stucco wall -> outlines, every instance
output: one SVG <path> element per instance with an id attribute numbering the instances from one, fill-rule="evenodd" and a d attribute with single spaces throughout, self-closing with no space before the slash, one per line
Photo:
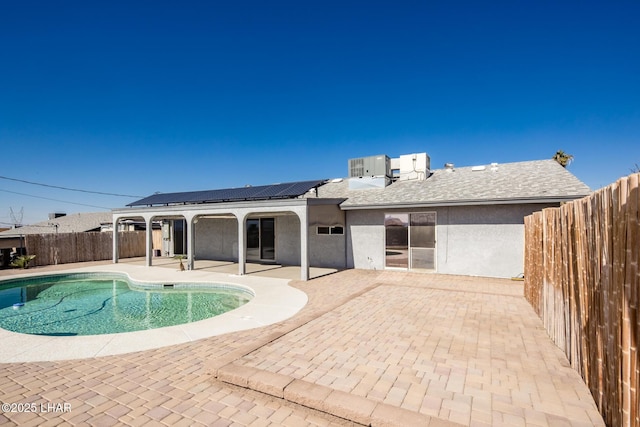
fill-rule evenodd
<path id="1" fill-rule="evenodd" d="M 238 231 L 237 220 L 233 218 L 204 218 L 199 220 L 196 226 L 195 251 L 197 259 L 227 260 L 237 262 L 238 252 Z M 284 216 L 275 216 L 275 237 L 276 257 L 275 262 L 285 265 L 300 265 L 300 227 L 298 218 L 294 214 Z"/>
<path id="2" fill-rule="evenodd" d="M 316 225 L 345 225 L 345 214 L 335 205 L 320 205 L 309 208 L 309 262 L 311 266 L 339 268 L 344 268 L 346 264 L 345 257 L 346 235 L 316 235 Z M 209 259 L 216 260 L 237 261 L 238 251 L 237 221 L 233 218 L 201 218 L 195 226 L 195 253 L 196 259 Z M 275 215 L 275 244 L 276 262 L 283 265 L 300 265 L 301 261 L 300 254 L 300 221 L 297 215 L 293 214 Z"/>
<path id="3" fill-rule="evenodd" d="M 411 212 L 428 211 L 437 213 L 436 241 L 437 273 L 471 275 L 495 277 L 513 277 L 523 272 L 524 235 L 523 217 L 550 205 L 495 205 L 487 206 L 452 207 L 413 210 L 347 211 L 347 268 L 384 269 L 384 243 L 385 239 L 384 212 Z"/>
<path id="4" fill-rule="evenodd" d="M 346 218 L 347 228 L 346 232 L 347 242 L 347 268 L 374 269 L 384 269 L 384 244 L 385 240 L 384 219 L 384 211 L 379 211 L 359 210 L 346 212 Z"/>
<path id="5" fill-rule="evenodd" d="M 234 218 L 201 218 L 195 225 L 195 255 L 196 259 L 211 259 L 229 261 L 237 261 L 238 251 L 238 231 L 237 220 Z"/>
<path id="6" fill-rule="evenodd" d="M 448 274 L 476 275 L 494 277 L 513 277 L 523 273 L 524 255 L 524 216 L 548 206 L 534 205 L 499 205 L 495 206 L 453 207 L 438 210 L 437 245 L 438 272 Z"/>
<path id="7" fill-rule="evenodd" d="M 277 263 L 283 265 L 300 265 L 300 222 L 297 215 L 291 214 L 292 215 L 280 216 L 275 217 L 275 255 Z"/>
<path id="8" fill-rule="evenodd" d="M 346 245 L 346 237 L 345 214 L 337 205 L 319 205 L 310 207 L 309 212 L 309 262 L 311 266 L 335 268 L 346 268 L 346 263 L 345 251 Z M 323 235 L 317 234 L 317 226 L 337 226 L 339 225 L 345 228 L 345 234 Z"/>

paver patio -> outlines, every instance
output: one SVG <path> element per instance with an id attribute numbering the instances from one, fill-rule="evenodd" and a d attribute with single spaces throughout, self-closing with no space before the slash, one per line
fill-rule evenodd
<path id="1" fill-rule="evenodd" d="M 13 363 L 0 365 L 0 402 L 29 404 L 68 403 L 72 409 L 67 412 L 46 412 L 24 413 L 0 412 L 0 425 L 191 425 L 284 426 L 370 424 L 374 425 L 567 426 L 604 425 L 586 386 L 559 349 L 548 339 L 540 321 L 522 295 L 522 283 L 507 280 L 382 271 L 347 270 L 305 282 L 291 282 L 309 295 L 309 304 L 291 319 L 269 326 L 142 352 L 96 358 L 57 362 Z"/>

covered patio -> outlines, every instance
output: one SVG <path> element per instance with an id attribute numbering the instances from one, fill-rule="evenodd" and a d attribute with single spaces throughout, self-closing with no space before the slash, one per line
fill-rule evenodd
<path id="1" fill-rule="evenodd" d="M 184 221 L 186 269 L 214 268 L 221 269 L 240 275 L 251 274 L 257 271 L 263 272 L 270 270 L 279 276 L 283 274 L 290 275 L 292 271 L 297 271 L 299 279 L 305 281 L 325 273 L 316 273 L 328 269 L 318 269 L 311 273 L 309 240 L 310 232 L 310 212 L 314 207 L 333 206 L 337 208 L 339 199 L 294 198 L 247 201 L 136 207 L 113 210 L 113 263 L 119 263 L 119 244 L 117 236 L 118 224 L 132 218 L 142 218 L 146 225 L 146 249 L 145 264 L 150 267 L 161 260 L 153 255 L 152 223 L 156 221 Z M 248 242 L 248 222 L 273 217 L 272 251 L 277 247 L 281 254 L 280 259 L 274 256 L 267 260 L 262 256 L 252 259 Z M 162 261 L 163 264 L 174 262 L 178 267 L 180 262 L 171 257 Z M 168 240 L 173 237 L 163 231 L 163 239 Z M 221 247 L 216 250 L 208 250 L 217 245 Z M 197 254 L 208 254 L 201 257 Z M 173 255 L 166 251 L 165 255 Z"/>

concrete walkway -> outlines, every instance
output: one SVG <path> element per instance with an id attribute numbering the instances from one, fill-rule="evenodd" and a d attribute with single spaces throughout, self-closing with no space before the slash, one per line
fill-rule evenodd
<path id="1" fill-rule="evenodd" d="M 291 282 L 309 296 L 309 302 L 297 315 L 273 325 L 135 353 L 68 361 L 0 364 L 0 401 L 34 412 L 0 412 L 0 425 L 147 425 L 328 426 L 347 425 L 592 426 L 604 425 L 586 386 L 562 354 L 547 337 L 541 323 L 522 296 L 522 283 L 505 280 L 392 272 L 347 270 L 305 282 Z"/>

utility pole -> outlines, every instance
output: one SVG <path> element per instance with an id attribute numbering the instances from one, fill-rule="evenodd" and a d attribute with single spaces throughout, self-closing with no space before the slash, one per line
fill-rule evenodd
<path id="1" fill-rule="evenodd" d="M 13 224 L 13 228 L 18 228 L 23 226 L 22 222 L 24 214 L 24 207 L 21 207 L 19 214 L 17 216 L 12 207 L 10 207 L 10 214 L 11 220 Z"/>

